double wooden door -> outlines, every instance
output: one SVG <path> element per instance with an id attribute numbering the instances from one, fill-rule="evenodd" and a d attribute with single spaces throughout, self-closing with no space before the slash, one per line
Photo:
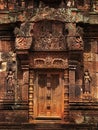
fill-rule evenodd
<path id="1" fill-rule="evenodd" d="M 36 117 L 53 117 L 55 118 L 60 117 L 62 116 L 63 108 L 63 85 L 64 87 L 63 82 L 63 73 L 61 72 L 56 72 L 46 71 L 42 71 L 40 72 L 36 72 L 35 85 L 35 113 Z"/>

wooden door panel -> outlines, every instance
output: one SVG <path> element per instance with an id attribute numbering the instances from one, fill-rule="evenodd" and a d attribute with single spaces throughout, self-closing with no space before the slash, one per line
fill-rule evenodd
<path id="1" fill-rule="evenodd" d="M 59 117 L 61 116 L 62 106 L 62 87 L 63 89 L 61 82 L 62 82 L 61 79 L 61 75 L 58 73 L 47 72 L 45 73 L 38 73 L 37 76 L 38 81 L 37 82 L 36 92 L 37 94 L 37 116 L 40 117 Z"/>
<path id="2" fill-rule="evenodd" d="M 60 88 L 60 80 L 59 82 L 60 78 L 59 80 L 60 76 L 59 74 L 52 74 L 51 76 L 51 80 L 52 94 L 52 113 L 50 113 L 54 116 L 58 116 L 59 114 L 59 103 L 61 102 L 60 97 L 61 97 Z"/>
<path id="3" fill-rule="evenodd" d="M 47 79 L 46 80 L 47 75 L 45 74 L 39 74 L 38 77 L 38 92 L 37 90 L 38 96 L 37 100 L 38 106 L 37 105 L 38 111 L 38 115 L 40 116 L 44 116 L 46 111 L 46 105 L 45 101 L 46 93 Z"/>

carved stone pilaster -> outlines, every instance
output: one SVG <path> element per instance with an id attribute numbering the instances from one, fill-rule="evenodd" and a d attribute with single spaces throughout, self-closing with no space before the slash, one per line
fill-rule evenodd
<path id="1" fill-rule="evenodd" d="M 75 73 L 76 67 L 77 66 L 73 65 L 74 66 L 70 65 L 69 72 L 69 99 L 70 101 L 74 101 L 75 99 Z"/>
<path id="2" fill-rule="evenodd" d="M 29 66 L 27 65 L 22 65 L 23 75 L 23 80 L 22 93 L 22 97 L 23 101 L 29 102 L 28 101 L 28 96 L 29 82 Z"/>
<path id="3" fill-rule="evenodd" d="M 73 101 L 77 102 L 81 101 L 83 90 L 83 85 L 82 87 L 83 81 L 83 72 L 82 63 L 77 61 L 72 61 L 71 59 L 69 67 L 69 101 L 71 102 L 75 102 Z"/>
<path id="4" fill-rule="evenodd" d="M 64 72 L 64 120 L 67 121 L 69 120 L 69 70 L 67 68 Z"/>
<path id="5" fill-rule="evenodd" d="M 29 122 L 32 122 L 34 118 L 34 72 L 32 71 L 30 71 L 29 78 L 29 100 L 28 98 L 29 104 Z"/>

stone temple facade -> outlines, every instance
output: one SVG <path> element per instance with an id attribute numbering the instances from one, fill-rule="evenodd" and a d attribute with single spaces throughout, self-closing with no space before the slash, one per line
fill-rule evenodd
<path id="1" fill-rule="evenodd" d="M 7 129 L 14 130 L 59 130 L 98 130 L 98 62 L 98 0 L 0 0 L 0 129 L 3 130 Z"/>

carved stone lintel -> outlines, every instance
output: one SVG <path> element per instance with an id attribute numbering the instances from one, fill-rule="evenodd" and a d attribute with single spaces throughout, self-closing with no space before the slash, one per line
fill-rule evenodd
<path id="1" fill-rule="evenodd" d="M 68 63 L 67 59 L 57 58 L 48 57 L 44 58 L 35 58 L 34 60 L 34 64 L 33 64 L 29 67 L 38 68 L 67 68 L 68 67 Z"/>

